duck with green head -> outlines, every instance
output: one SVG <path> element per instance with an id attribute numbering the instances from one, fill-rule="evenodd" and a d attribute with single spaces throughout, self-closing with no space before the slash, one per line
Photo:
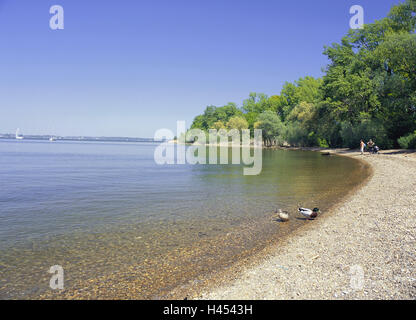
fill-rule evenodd
<path id="1" fill-rule="evenodd" d="M 299 212 L 308 219 L 313 219 L 317 217 L 319 212 L 320 212 L 319 208 L 315 208 L 311 210 L 311 209 L 301 207 L 301 208 L 298 209 Z"/>

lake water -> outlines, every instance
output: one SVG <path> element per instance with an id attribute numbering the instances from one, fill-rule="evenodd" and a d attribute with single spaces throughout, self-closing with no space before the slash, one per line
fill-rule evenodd
<path id="1" fill-rule="evenodd" d="M 326 157 L 315 152 L 274 150 L 263 150 L 263 169 L 259 176 L 244 176 L 241 165 L 156 165 L 153 156 L 157 143 L 126 143 L 0 140 L 0 298 L 143 298 L 148 299 L 163 298 L 171 289 L 190 281 L 202 281 L 203 275 L 228 265 L 261 249 L 267 241 L 285 235 L 306 222 L 296 218 L 296 206 L 320 207 L 323 212 L 366 177 L 368 173 L 363 163 L 348 158 L 336 156 Z M 54 265 L 62 265 L 65 277 L 65 291 L 50 290 L 48 269 Z M 275 208 L 289 209 L 294 218 L 285 225 L 273 220 Z"/>

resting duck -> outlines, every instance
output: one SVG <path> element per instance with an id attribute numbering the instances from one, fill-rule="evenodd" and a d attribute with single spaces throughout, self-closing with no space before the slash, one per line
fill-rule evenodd
<path id="1" fill-rule="evenodd" d="M 298 211 L 304 216 L 309 219 L 312 219 L 316 218 L 319 212 L 319 208 L 314 208 L 313 210 L 306 208 L 299 208 Z"/>
<path id="2" fill-rule="evenodd" d="M 287 211 L 283 211 L 280 209 L 277 211 L 276 209 L 275 213 L 277 213 L 279 218 L 282 222 L 285 222 L 289 220 L 289 213 Z"/>

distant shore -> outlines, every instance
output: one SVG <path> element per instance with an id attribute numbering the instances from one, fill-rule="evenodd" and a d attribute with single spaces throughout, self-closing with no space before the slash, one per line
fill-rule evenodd
<path id="1" fill-rule="evenodd" d="M 179 144 L 191 146 L 199 146 L 204 145 L 208 147 L 231 147 L 233 146 L 231 142 L 209 143 L 198 143 L 198 141 L 194 142 L 187 142 L 183 143 L 178 142 L 178 140 L 169 140 L 168 143 L 171 144 Z M 240 147 L 258 147 L 254 145 L 253 140 L 252 142 L 251 140 L 250 145 L 244 145 L 238 144 L 235 146 Z M 268 148 L 266 147 L 262 145 L 262 148 Z"/>
<path id="2" fill-rule="evenodd" d="M 21 139 L 16 139 L 15 134 L 0 134 L 0 141 L 4 140 L 5 142 L 11 141 L 50 141 L 51 138 L 54 142 L 61 141 L 84 142 L 125 142 L 142 143 L 146 142 L 153 143 L 160 143 L 165 141 L 163 140 L 156 140 L 152 138 L 143 138 L 121 137 L 107 137 L 101 136 L 103 137 L 83 136 L 67 136 L 45 135 L 29 135 L 21 136 Z"/>
<path id="3" fill-rule="evenodd" d="M 416 257 L 414 249 L 416 245 L 416 211 L 414 207 L 416 200 L 415 182 L 416 178 L 416 153 L 402 150 L 383 151 L 378 155 L 363 154 L 338 148 L 324 151 L 362 160 L 369 164 L 373 171 L 372 177 L 331 211 L 300 229 L 295 234 L 279 243 L 279 247 L 270 248 L 245 265 L 236 265 L 190 297 L 194 299 L 412 299 L 416 298 Z M 310 150 L 323 151 L 319 148 L 306 148 Z M 292 212 L 292 220 L 296 214 Z"/>

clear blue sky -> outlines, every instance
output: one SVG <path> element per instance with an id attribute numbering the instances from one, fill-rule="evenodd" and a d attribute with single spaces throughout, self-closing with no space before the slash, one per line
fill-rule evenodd
<path id="1" fill-rule="evenodd" d="M 241 103 L 251 92 L 261 92 L 271 95 L 279 93 L 284 82 L 308 75 L 319 77 L 328 60 L 322 54 L 323 46 L 339 41 L 349 28 L 349 8 L 355 4 L 364 6 L 366 23 L 385 17 L 391 6 L 400 2 L 399 0 L 205 0 L 128 1 L 70 0 L 0 0 L 0 133 L 14 132 L 18 126 L 23 134 L 41 134 L 152 137 L 158 128 L 176 129 L 176 120 L 186 120 L 189 127 L 194 116 L 202 112 L 210 104 L 221 106 L 229 102 Z M 64 8 L 65 30 L 50 30 L 49 25 L 49 8 L 56 3 Z"/>

